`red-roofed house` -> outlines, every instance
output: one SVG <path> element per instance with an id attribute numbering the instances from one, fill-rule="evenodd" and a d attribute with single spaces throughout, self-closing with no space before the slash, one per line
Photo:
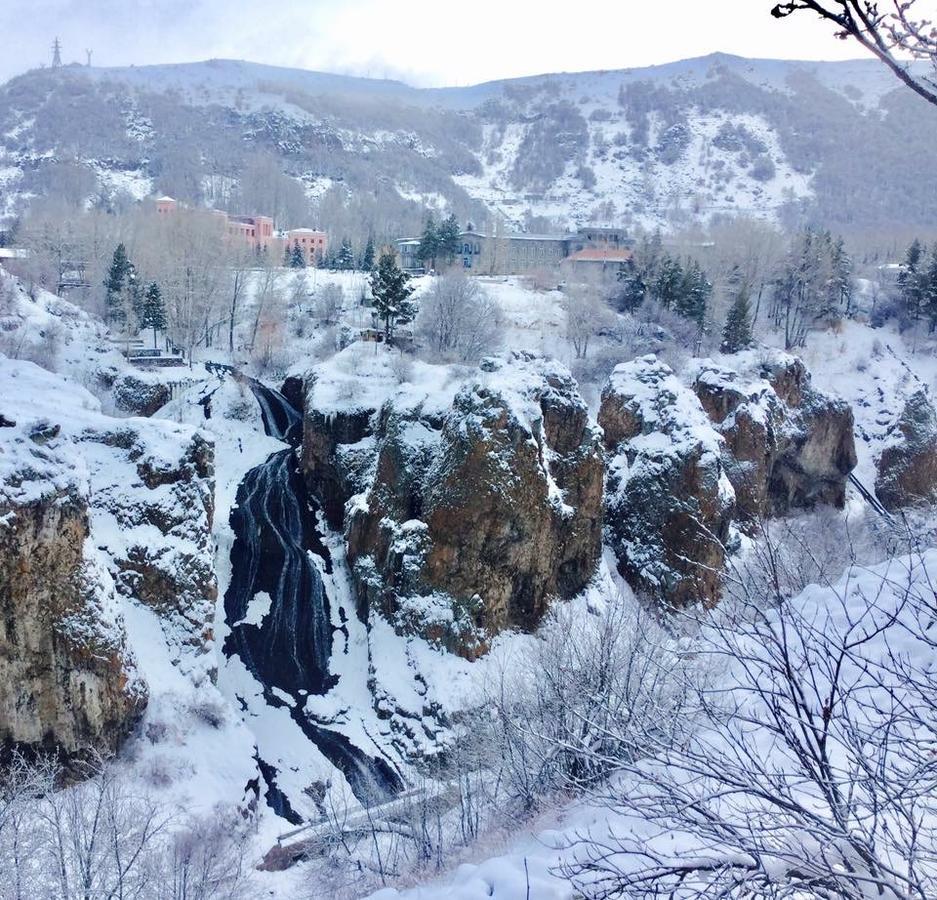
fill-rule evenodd
<path id="1" fill-rule="evenodd" d="M 632 260 L 633 254 L 631 250 L 623 248 L 601 247 L 587 247 L 571 254 L 562 261 L 562 265 L 569 266 L 571 270 L 580 274 L 599 271 L 609 271 L 616 273 Z"/>

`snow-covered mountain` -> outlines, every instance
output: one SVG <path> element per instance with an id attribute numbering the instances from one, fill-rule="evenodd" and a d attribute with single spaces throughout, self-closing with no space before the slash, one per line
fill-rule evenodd
<path id="1" fill-rule="evenodd" d="M 460 88 L 418 89 L 399 83 L 221 60 L 179 65 L 114 68 L 69 67 L 28 72 L 0 87 L 0 216 L 10 217 L 34 196 L 54 193 L 72 201 L 112 205 L 158 191 L 218 205 L 243 205 L 251 193 L 242 182 L 258 159 L 272 160 L 330 215 L 324 195 L 370 209 L 376 230 L 390 232 L 418 222 L 426 206 L 455 211 L 461 218 L 481 219 L 498 212 L 517 228 L 542 215 L 568 226 L 595 221 L 669 226 L 739 212 L 797 221 L 807 216 L 844 230 L 879 230 L 895 223 L 924 229 L 935 224 L 937 116 L 873 61 L 814 63 L 747 59 L 719 54 L 649 68 L 537 76 Z"/>

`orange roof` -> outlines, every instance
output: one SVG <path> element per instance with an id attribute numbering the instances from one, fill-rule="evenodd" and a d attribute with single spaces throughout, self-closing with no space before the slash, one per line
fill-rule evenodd
<path id="1" fill-rule="evenodd" d="M 631 259 L 633 255 L 631 251 L 627 249 L 609 248 L 586 248 L 568 256 L 568 261 L 577 262 L 625 262 Z"/>

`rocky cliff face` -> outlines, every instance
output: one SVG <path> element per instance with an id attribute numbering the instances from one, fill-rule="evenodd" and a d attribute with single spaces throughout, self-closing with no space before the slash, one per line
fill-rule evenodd
<path id="1" fill-rule="evenodd" d="M 91 513 L 92 525 L 105 554 L 119 594 L 150 607 L 159 614 L 167 630 L 167 640 L 177 661 L 182 658 L 184 649 L 207 658 L 217 592 L 211 535 L 213 511 L 213 447 L 203 434 L 162 421 L 143 422 L 139 420 L 83 429 L 77 438 L 91 466 L 94 491 Z M 124 473 L 124 478 L 114 478 L 115 471 Z"/>
<path id="2" fill-rule="evenodd" d="M 937 412 L 925 391 L 921 390 L 914 393 L 907 401 L 900 417 L 889 436 L 889 440 L 877 462 L 876 493 L 883 506 L 890 511 L 921 503 L 933 503 L 937 498 Z"/>
<path id="3" fill-rule="evenodd" d="M 106 754 L 115 751 L 146 707 L 146 689 L 137 676 L 118 611 L 113 584 L 88 537 L 88 485 L 60 451 L 63 442 L 56 429 L 19 422 L 1 431 L 7 464 L 14 453 L 33 458 L 33 463 L 15 473 L 7 469 L 0 492 L 0 740 L 5 748 L 62 753 L 67 758 L 94 751 Z"/>
<path id="4" fill-rule="evenodd" d="M 343 525 L 362 614 L 377 608 L 402 632 L 420 634 L 469 658 L 484 651 L 489 638 L 504 628 L 534 628 L 553 597 L 570 597 L 590 580 L 601 551 L 603 460 L 598 436 L 573 379 L 561 365 L 531 356 L 514 354 L 509 360 L 491 360 L 440 397 L 403 387 L 371 412 L 360 398 L 379 395 L 362 388 L 356 395 L 357 407 L 338 410 L 329 405 L 318 406 L 316 381 L 307 389 L 303 458 L 310 486 L 324 502 L 330 523 Z M 445 381 L 446 368 L 437 367 L 436 380 Z"/>
<path id="5" fill-rule="evenodd" d="M 89 393 L 33 365 L 0 359 L 0 379 L 11 388 L 0 404 L 0 528 L 0 603 L 4 616 L 0 632 L 0 738 L 30 749 L 55 749 L 70 754 L 115 751 L 145 709 L 147 690 L 135 669 L 121 615 L 122 604 L 136 601 L 155 609 L 176 662 L 183 661 L 200 678 L 211 674 L 209 642 L 215 592 L 210 530 L 212 507 L 212 447 L 197 431 L 168 422 L 108 419 Z"/>
<path id="6" fill-rule="evenodd" d="M 726 472 L 735 489 L 740 520 L 750 526 L 765 516 L 782 515 L 794 508 L 809 508 L 821 503 L 841 507 L 845 499 L 845 481 L 856 464 L 852 409 L 844 401 L 825 395 L 811 387 L 809 374 L 800 359 L 779 351 L 753 351 L 737 355 L 738 369 L 703 361 L 694 380 L 694 391 L 725 441 L 723 458 Z"/>
<path id="7" fill-rule="evenodd" d="M 603 429 L 607 457 L 606 516 L 608 535 L 623 576 L 635 587 L 674 607 L 696 602 L 712 603 L 718 598 L 726 544 L 734 508 L 734 492 L 723 468 L 724 439 L 716 433 L 696 396 L 677 379 L 671 369 L 651 355 L 617 366 L 604 389 L 598 420 Z"/>

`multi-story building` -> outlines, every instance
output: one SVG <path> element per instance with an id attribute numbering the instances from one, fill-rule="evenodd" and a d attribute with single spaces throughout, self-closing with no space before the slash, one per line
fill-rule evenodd
<path id="1" fill-rule="evenodd" d="M 302 252 L 307 265 L 319 265 L 325 257 L 328 249 L 328 237 L 326 232 L 307 228 L 296 228 L 281 233 L 281 238 L 284 242 L 283 247 L 289 246 L 291 250 L 298 246 Z M 282 248 L 281 253 L 286 252 Z"/>
<path id="2" fill-rule="evenodd" d="M 285 257 L 288 247 L 290 251 L 299 246 L 307 265 L 315 265 L 324 258 L 328 249 L 328 237 L 326 232 L 307 228 L 301 228 L 279 231 L 274 228 L 274 220 L 267 216 L 249 216 L 231 215 L 222 210 L 211 210 L 221 222 L 227 235 L 258 253 L 266 253 L 270 260 L 278 263 Z M 179 201 L 164 195 L 155 201 L 156 215 L 165 216 L 174 214 L 180 206 Z"/>
<path id="3" fill-rule="evenodd" d="M 470 227 L 460 233 L 459 249 L 455 256 L 456 264 L 461 264 L 462 268 L 476 274 L 517 275 L 543 268 L 553 268 L 569 257 L 587 249 L 599 249 L 607 251 L 609 261 L 619 262 L 633 242 L 621 229 L 607 228 L 587 228 L 574 233 L 539 234 L 515 233 L 489 235 Z M 396 241 L 401 268 L 411 271 L 420 271 L 425 267 L 419 257 L 419 238 L 406 238 Z"/>

